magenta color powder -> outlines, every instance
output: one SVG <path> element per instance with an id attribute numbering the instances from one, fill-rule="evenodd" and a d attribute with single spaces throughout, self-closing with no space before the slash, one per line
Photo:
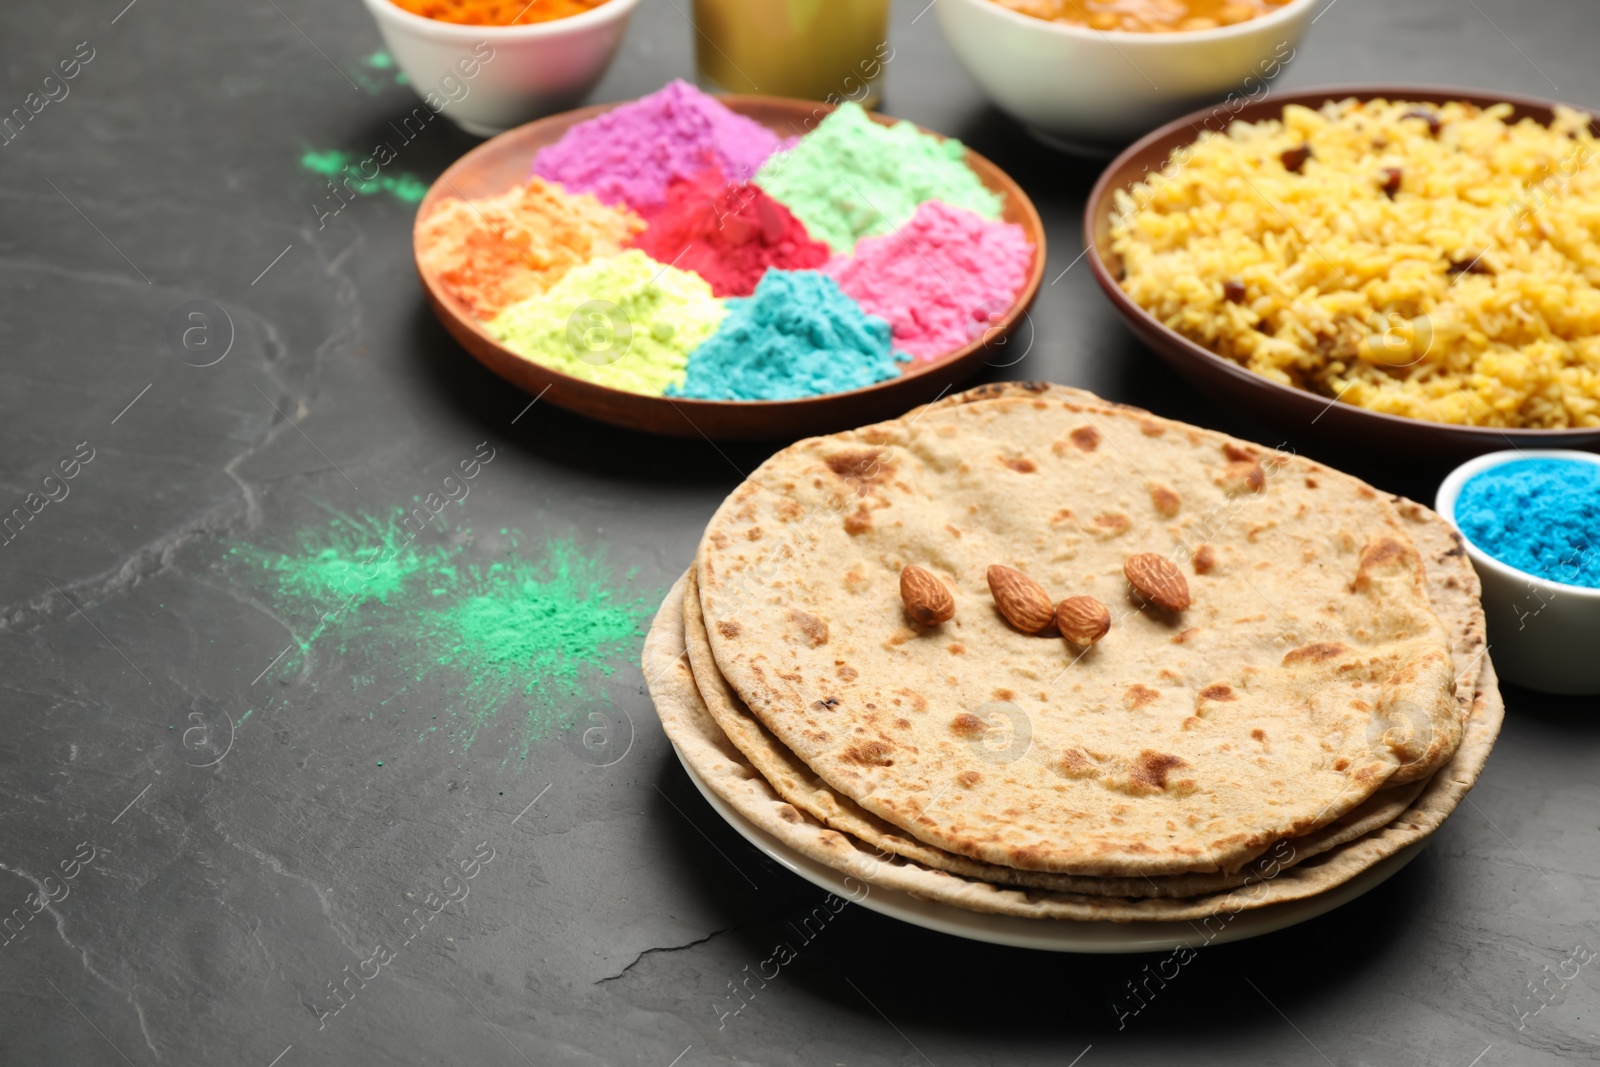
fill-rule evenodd
<path id="1" fill-rule="evenodd" d="M 1010 308 L 1031 267 L 1034 249 L 1017 224 L 989 220 L 971 211 L 930 200 L 920 204 L 911 220 L 894 233 L 859 240 L 852 255 L 836 257 L 823 269 L 869 313 L 886 318 L 892 326 L 894 346 L 921 361 L 929 361 L 965 345 L 979 336 Z"/>
<path id="2" fill-rule="evenodd" d="M 591 192 L 608 205 L 622 202 L 637 209 L 662 203 L 668 182 L 674 177 L 690 178 L 709 169 L 718 170 L 731 181 L 746 181 L 782 143 L 777 135 L 757 122 L 733 112 L 718 101 L 681 80 L 674 80 L 658 91 L 570 128 L 557 143 L 542 148 L 534 158 L 534 174 L 560 183 L 571 193 Z"/>

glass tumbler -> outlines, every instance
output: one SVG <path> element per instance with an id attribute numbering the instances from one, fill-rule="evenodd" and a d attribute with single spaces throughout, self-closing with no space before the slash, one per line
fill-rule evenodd
<path id="1" fill-rule="evenodd" d="M 693 6 L 699 83 L 707 91 L 807 98 L 835 103 L 853 100 L 870 109 L 878 105 L 883 70 L 894 54 L 887 41 L 890 0 L 694 0 Z"/>

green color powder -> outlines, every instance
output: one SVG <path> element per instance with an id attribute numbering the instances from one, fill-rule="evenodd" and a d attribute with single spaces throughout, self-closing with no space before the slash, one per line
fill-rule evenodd
<path id="1" fill-rule="evenodd" d="M 607 658 L 622 653 L 642 634 L 641 623 L 652 607 L 637 600 L 624 600 L 608 587 L 603 566 L 583 556 L 571 542 L 548 543 L 543 560 L 537 563 L 516 556 L 484 566 L 468 565 L 462 577 L 462 596 L 449 598 L 441 611 L 428 617 L 423 627 L 430 647 L 437 650 L 435 665 L 457 669 L 466 676 L 475 701 L 495 709 L 524 703 L 529 709 L 521 754 L 526 754 L 526 743 L 554 722 L 550 714 L 584 695 L 583 679 L 594 671 L 611 674 Z M 476 713 L 460 732 L 463 746 L 469 746 L 488 718 Z"/>
<path id="2" fill-rule="evenodd" d="M 593 682 L 612 672 L 611 659 L 633 656 L 654 603 L 618 593 L 603 560 L 585 556 L 571 541 L 549 541 L 536 559 L 521 555 L 516 532 L 503 532 L 511 550 L 501 559 L 474 560 L 469 539 L 458 537 L 443 543 L 432 529 L 412 538 L 399 511 L 386 518 L 337 515 L 331 522 L 301 531 L 289 552 L 245 544 L 231 546 L 225 560 L 239 582 L 255 588 L 295 630 L 301 656 L 288 656 L 272 670 L 280 676 L 296 670 L 313 646 L 327 646 L 344 660 L 353 691 L 380 684 L 380 709 L 405 690 L 428 683 L 454 695 L 450 706 L 429 708 L 446 719 L 445 737 L 465 751 L 487 730 L 504 752 L 504 762 L 526 758 L 530 746 L 572 720 L 574 706 Z M 438 725 L 415 730 L 419 743 L 438 733 Z M 376 677 L 402 670 L 405 684 Z M 393 723 L 406 713 L 403 707 L 385 712 Z"/>
<path id="3" fill-rule="evenodd" d="M 407 203 L 418 203 L 426 194 L 428 186 L 410 173 L 388 174 L 381 172 L 369 180 L 361 176 L 362 163 L 369 163 L 366 169 L 370 170 L 372 158 L 334 149 L 323 152 L 306 151 L 299 160 L 302 167 L 341 186 L 349 179 L 349 186 L 362 196 L 386 192 Z"/>
<path id="4" fill-rule="evenodd" d="M 395 61 L 391 54 L 381 49 L 360 60 L 359 65 L 348 72 L 360 88 L 373 95 L 381 94 L 395 85 L 409 85 L 409 80 L 402 71 L 397 70 Z M 372 72 L 382 72 L 376 75 Z"/>
<path id="5" fill-rule="evenodd" d="M 769 156 L 754 181 L 798 216 L 812 236 L 829 244 L 836 252 L 850 253 L 859 237 L 887 234 L 911 219 L 919 203 L 932 198 L 973 211 L 989 219 L 1001 218 L 1002 198 L 985 187 L 965 163 L 965 147 L 955 139 L 942 140 L 921 132 L 909 121 L 886 127 L 873 122 L 859 104 L 847 101 L 789 150 Z"/>
<path id="6" fill-rule="evenodd" d="M 419 548 L 401 524 L 399 512 L 390 520 L 339 515 L 324 527 L 302 532 L 294 552 L 274 552 L 246 544 L 232 545 L 228 554 L 237 562 L 262 572 L 276 586 L 270 590 L 271 598 L 293 618 L 317 620 L 299 642 L 303 652 L 331 626 L 359 614 L 367 603 L 388 604 L 415 574 L 436 574 L 449 569 L 447 554 L 440 547 Z"/>
<path id="7" fill-rule="evenodd" d="M 682 384 L 689 354 L 714 332 L 726 314 L 726 307 L 700 275 L 658 263 L 637 249 L 630 249 L 615 257 L 592 260 L 571 269 L 551 289 L 508 307 L 486 327 L 509 348 L 540 363 L 576 377 L 636 393 L 660 395 L 670 386 Z"/>
<path id="8" fill-rule="evenodd" d="M 444 624 L 456 637 L 440 662 L 463 658 L 503 674 L 529 667 L 548 676 L 571 680 L 597 648 L 615 644 L 636 635 L 637 616 L 633 606 L 615 602 L 613 592 L 600 586 L 594 564 L 580 556 L 568 542 L 551 544 L 541 566 L 517 557 L 480 570 L 469 566 L 466 585 L 478 592 L 460 599 L 443 613 Z"/>

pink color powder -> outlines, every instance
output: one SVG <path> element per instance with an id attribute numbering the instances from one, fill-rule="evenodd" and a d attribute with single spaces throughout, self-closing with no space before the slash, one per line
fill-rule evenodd
<path id="1" fill-rule="evenodd" d="M 913 218 L 893 234 L 860 239 L 852 255 L 834 257 L 823 269 L 868 312 L 886 318 L 892 326 L 894 346 L 925 362 L 969 344 L 1009 309 L 1032 264 L 1034 248 L 1017 224 L 988 220 L 973 212 L 930 199 L 919 205 Z"/>
<path id="2" fill-rule="evenodd" d="M 534 174 L 560 183 L 571 193 L 591 192 L 607 205 L 622 202 L 639 210 L 663 202 L 667 185 L 672 178 L 691 178 L 711 168 L 722 173 L 731 181 L 748 181 L 764 161 L 783 144 L 775 133 L 753 120 L 734 113 L 717 100 L 681 80 L 674 80 L 658 91 L 570 128 L 557 143 L 542 148 L 534 158 Z"/>

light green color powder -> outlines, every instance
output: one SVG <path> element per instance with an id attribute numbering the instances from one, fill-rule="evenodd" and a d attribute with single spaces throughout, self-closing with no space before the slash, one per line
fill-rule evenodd
<path id="1" fill-rule="evenodd" d="M 505 308 L 486 328 L 515 352 L 575 377 L 636 393 L 660 395 L 670 386 L 683 384 L 689 354 L 717 329 L 728 309 L 699 275 L 656 262 L 637 249 L 630 249 L 617 256 L 593 260 L 570 269 L 551 289 Z"/>
<path id="2" fill-rule="evenodd" d="M 847 101 L 789 150 L 769 156 L 754 179 L 768 194 L 786 205 L 812 235 L 840 253 L 850 253 L 859 237 L 885 234 L 909 221 L 920 203 L 931 198 L 973 211 L 991 220 L 1001 218 L 1002 199 L 984 186 L 964 162 L 966 148 L 956 139 L 941 140 L 921 132 L 909 121 L 886 127 L 873 122 L 859 104 Z"/>
<path id="3" fill-rule="evenodd" d="M 572 720 L 575 702 L 597 678 L 612 673 L 611 660 L 633 655 L 654 604 L 619 593 L 603 560 L 585 556 L 572 541 L 550 541 L 534 559 L 521 555 L 516 532 L 501 531 L 510 549 L 502 559 L 473 560 L 471 543 L 457 537 L 444 544 L 431 529 L 412 539 L 398 512 L 386 519 L 340 515 L 327 524 L 301 531 L 290 551 L 276 551 L 249 544 L 231 546 L 227 558 L 241 584 L 255 588 L 296 632 L 300 651 L 272 668 L 279 676 L 297 670 L 312 646 L 325 646 L 347 661 L 354 691 L 377 684 L 391 690 L 399 672 L 406 682 L 375 706 L 382 709 L 407 689 L 442 688 L 454 696 L 449 706 L 427 705 L 428 723 L 442 716 L 442 726 L 416 727 L 417 742 L 439 734 L 465 752 L 486 730 L 503 750 L 505 762 L 526 757 L 531 745 Z M 399 706 L 389 709 L 390 723 L 410 723 Z"/>
<path id="4" fill-rule="evenodd" d="M 300 161 L 302 167 L 341 186 L 349 178 L 349 186 L 362 196 L 386 192 L 408 203 L 418 203 L 426 194 L 428 186 L 410 173 L 388 174 L 380 171 L 370 181 L 361 176 L 361 165 L 372 158 L 338 150 L 329 150 L 324 152 L 306 151 Z"/>

